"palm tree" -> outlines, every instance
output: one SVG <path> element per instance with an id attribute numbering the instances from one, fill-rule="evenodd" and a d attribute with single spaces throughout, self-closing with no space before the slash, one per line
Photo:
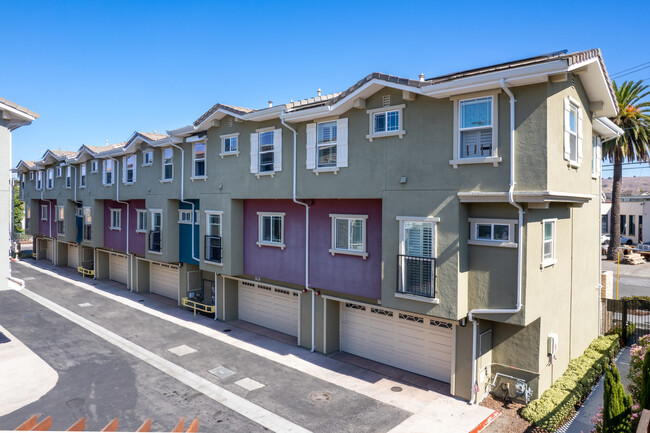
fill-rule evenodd
<path id="1" fill-rule="evenodd" d="M 609 260 L 614 260 L 620 245 L 620 199 L 622 183 L 622 164 L 624 160 L 630 161 L 650 161 L 650 101 L 641 101 L 649 95 L 648 86 L 643 84 L 643 80 L 635 82 L 626 80 L 619 88 L 614 81 L 613 86 L 617 99 L 619 111 L 613 122 L 625 132 L 620 137 L 602 142 L 603 158 L 607 158 L 614 163 L 612 194 L 610 241 L 607 255 Z"/>

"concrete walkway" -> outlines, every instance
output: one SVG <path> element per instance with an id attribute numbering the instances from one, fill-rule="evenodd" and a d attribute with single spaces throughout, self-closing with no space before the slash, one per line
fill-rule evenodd
<path id="1" fill-rule="evenodd" d="M 604 374 L 598 383 L 572 420 L 557 431 L 563 433 L 588 433 L 593 429 L 594 425 L 591 419 L 597 415 L 599 408 L 603 406 L 604 378 Z M 627 388 L 630 382 L 627 377 L 630 365 L 630 347 L 625 347 L 615 360 L 616 365 L 620 372 L 623 385 Z"/>

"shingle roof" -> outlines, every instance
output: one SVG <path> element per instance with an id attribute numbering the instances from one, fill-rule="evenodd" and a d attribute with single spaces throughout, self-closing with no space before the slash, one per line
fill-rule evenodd
<path id="1" fill-rule="evenodd" d="M 194 122 L 194 126 L 198 126 L 200 124 L 209 117 L 215 112 L 220 109 L 227 111 L 240 116 L 255 111 L 255 110 L 247 108 L 217 103 L 212 107 L 208 110 Z"/>
<path id="2" fill-rule="evenodd" d="M 51 153 L 60 158 L 63 157 L 69 157 L 74 155 L 78 152 L 74 151 L 54 150 L 50 150 Z"/>
<path id="3" fill-rule="evenodd" d="M 146 138 L 151 141 L 157 141 L 163 139 L 170 137 L 169 136 L 165 134 L 152 133 L 140 132 L 139 131 L 136 133 Z"/>
<path id="4" fill-rule="evenodd" d="M 6 105 L 24 113 L 30 116 L 36 118 L 40 118 L 39 114 L 36 113 L 28 109 L 8 100 L 4 98 L 0 97 L 0 103 Z"/>
<path id="5" fill-rule="evenodd" d="M 89 149 L 92 153 L 96 154 L 105 153 L 105 152 L 113 150 L 123 146 L 127 142 L 120 142 L 122 143 L 118 143 L 102 146 L 94 146 L 86 145 L 85 147 Z"/>

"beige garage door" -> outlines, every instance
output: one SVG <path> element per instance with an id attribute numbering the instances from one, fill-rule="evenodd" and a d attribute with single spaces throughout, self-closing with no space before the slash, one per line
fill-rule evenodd
<path id="1" fill-rule="evenodd" d="M 446 382 L 451 381 L 451 365 L 453 346 L 453 324 L 423 316 L 360 304 L 342 302 L 340 319 L 341 343 L 341 350 L 356 355 Z"/>
<path id="2" fill-rule="evenodd" d="M 122 254 L 110 253 L 109 264 L 109 279 L 123 284 L 127 284 L 128 276 L 128 257 Z"/>
<path id="3" fill-rule="evenodd" d="M 74 244 L 69 244 L 67 245 L 68 251 L 68 266 L 75 269 L 75 270 L 79 267 L 79 263 L 78 246 Z"/>
<path id="4" fill-rule="evenodd" d="M 44 240 L 46 247 L 46 259 L 50 261 L 53 261 L 53 252 L 54 244 L 52 240 L 51 239 L 48 239 Z"/>
<path id="5" fill-rule="evenodd" d="M 245 321 L 249 322 L 297 337 L 298 333 L 299 319 L 299 297 L 297 293 L 290 291 L 272 287 L 261 284 L 256 284 L 240 281 L 238 303 L 239 319 Z"/>
<path id="6" fill-rule="evenodd" d="M 179 272 L 177 266 L 163 263 L 151 262 L 150 265 L 150 292 L 158 294 L 173 299 L 178 300 L 179 286 Z"/>

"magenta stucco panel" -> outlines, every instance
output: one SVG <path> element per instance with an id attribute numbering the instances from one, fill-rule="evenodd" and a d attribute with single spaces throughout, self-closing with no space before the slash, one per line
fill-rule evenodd
<path id="1" fill-rule="evenodd" d="M 39 227 L 38 231 L 40 235 L 55 238 L 57 237 L 57 230 L 55 218 L 56 216 L 56 207 L 57 201 L 53 199 L 54 200 L 40 200 L 37 215 Z M 45 205 L 48 206 L 47 222 L 42 220 L 41 209 L 41 205 Z M 32 215 L 34 214 L 32 209 Z M 33 222 L 33 216 L 32 217 Z"/>
<path id="2" fill-rule="evenodd" d="M 126 204 L 121 203 L 111 200 L 104 200 L 104 247 L 122 252 L 126 252 Z M 121 230 L 110 230 L 111 222 L 111 218 L 110 209 L 121 209 Z"/>
<path id="3" fill-rule="evenodd" d="M 361 200 L 315 200 L 310 208 L 310 255 L 309 278 L 311 287 L 323 289 L 380 300 L 381 293 L 381 200 Z M 246 200 L 244 206 L 244 274 L 295 284 L 304 284 L 305 222 L 305 208 L 288 200 Z M 331 247 L 331 214 L 367 215 L 367 258 L 340 254 L 333 256 L 328 252 Z M 258 212 L 285 212 L 284 233 L 285 249 L 265 246 L 258 247 Z"/>
<path id="4" fill-rule="evenodd" d="M 137 225 L 137 209 L 146 210 L 145 200 L 131 200 L 129 208 L 129 246 L 130 252 L 136 254 L 144 256 L 145 255 L 146 237 L 145 233 L 136 233 Z"/>

